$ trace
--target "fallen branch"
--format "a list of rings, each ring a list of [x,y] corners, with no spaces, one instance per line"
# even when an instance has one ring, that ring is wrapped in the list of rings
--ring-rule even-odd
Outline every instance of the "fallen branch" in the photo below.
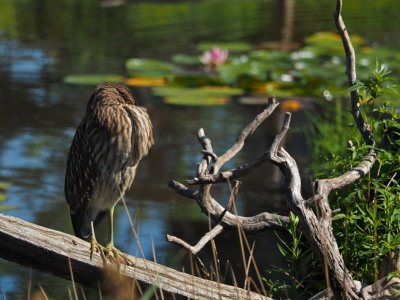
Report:
[[[142,289],[152,285],[158,286],[168,296],[178,295],[193,299],[271,299],[261,295],[235,287],[196,277],[141,258],[128,256],[135,264],[134,266],[121,265],[119,271],[115,264],[104,265],[100,255],[94,255],[93,260],[89,259],[90,244],[76,237],[67,234],[30,223],[17,218],[0,214],[0,256],[5,259],[70,280],[71,280],[70,266],[71,266],[75,282],[97,288],[99,282],[101,283],[106,272],[113,272],[112,280],[127,279],[136,281]],[[100,289],[105,287],[100,284]]]

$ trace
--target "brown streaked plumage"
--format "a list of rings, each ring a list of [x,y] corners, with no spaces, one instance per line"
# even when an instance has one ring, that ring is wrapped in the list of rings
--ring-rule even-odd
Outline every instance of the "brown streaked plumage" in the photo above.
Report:
[[[98,245],[95,239],[94,229],[107,213],[110,218],[110,239],[108,252],[116,250],[113,244],[113,208],[133,182],[139,161],[146,155],[153,144],[152,125],[148,115],[146,109],[135,105],[135,101],[129,89],[121,85],[107,82],[98,86],[92,95],[87,106],[85,114],[77,129],[68,154],[64,189],[66,198],[70,208],[72,223],[76,236],[86,240],[92,239],[92,256],[94,248],[98,248],[102,254],[102,247]]]

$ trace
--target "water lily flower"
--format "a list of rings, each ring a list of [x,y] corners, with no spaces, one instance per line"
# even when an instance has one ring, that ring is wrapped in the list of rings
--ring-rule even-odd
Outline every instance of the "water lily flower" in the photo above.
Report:
[[[223,50],[217,47],[213,47],[211,51],[206,51],[200,56],[200,60],[206,67],[211,69],[212,70],[216,69],[217,68],[221,65],[225,63],[228,57],[229,52],[227,50]]]

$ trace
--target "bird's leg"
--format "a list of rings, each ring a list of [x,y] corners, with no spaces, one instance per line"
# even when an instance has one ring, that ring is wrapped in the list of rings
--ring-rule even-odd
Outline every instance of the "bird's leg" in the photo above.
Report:
[[[109,211],[109,242],[105,247],[106,255],[112,260],[119,265],[119,261],[118,256],[122,257],[126,262],[128,264],[134,265],[134,262],[129,258],[127,254],[124,253],[115,247],[113,239],[113,217],[114,207],[112,207]],[[110,254],[111,252],[113,255],[112,257]]]
[[[106,259],[104,253],[104,247],[100,245],[97,241],[95,237],[95,233],[93,221],[91,221],[91,235],[92,233],[91,241],[91,245],[90,260],[91,258],[92,260],[95,249],[99,249],[98,250],[104,262]]]

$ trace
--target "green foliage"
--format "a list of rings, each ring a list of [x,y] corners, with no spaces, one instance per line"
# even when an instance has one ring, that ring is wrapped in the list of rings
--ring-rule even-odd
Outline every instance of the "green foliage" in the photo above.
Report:
[[[283,279],[276,281],[263,277],[263,281],[265,282],[268,289],[268,295],[271,297],[276,297],[279,295],[284,295],[284,299],[292,299],[310,291],[308,290],[318,288],[314,281],[316,275],[315,270],[320,269],[319,265],[316,269],[312,261],[319,261],[312,258],[313,254],[310,250],[310,248],[305,249],[302,245],[302,234],[298,231],[299,219],[294,213],[290,212],[290,225],[283,225],[289,234],[289,238],[288,240],[284,238],[277,233],[275,233],[278,238],[279,242],[277,245],[280,252],[287,263],[287,268],[277,268],[272,271],[267,271],[268,274],[274,272],[282,275]]]
[[[383,67],[377,58],[376,61],[376,69],[370,74],[366,80],[358,80],[348,91],[353,92],[351,91],[360,90],[360,100],[369,103],[374,102],[376,98],[386,95],[398,95],[399,93],[396,89],[400,87],[391,83],[392,80],[395,80],[395,78],[389,76],[391,72],[386,70],[384,66]]]
[[[397,87],[392,82],[395,78],[389,76],[389,72],[377,61],[375,70],[370,74],[366,80],[359,81],[349,91],[359,90],[362,109],[365,118],[368,122],[378,146],[376,147],[377,159],[375,164],[370,173],[354,184],[331,194],[331,203],[332,209],[340,209],[340,214],[336,215],[333,222],[334,233],[345,260],[346,265],[353,274],[355,279],[368,283],[373,282],[378,276],[379,265],[383,257],[400,244],[400,192],[399,177],[400,161],[399,146],[400,118],[394,106],[382,100],[392,97],[396,92]],[[329,113],[324,117],[317,118],[313,117],[309,119],[310,128],[309,132],[314,144],[319,145],[314,148],[314,174],[319,177],[334,177],[342,174],[361,162],[370,149],[364,142],[351,120],[347,117],[348,113],[344,114],[339,100],[334,100],[338,105],[328,108]],[[352,141],[346,148],[347,140]]]

